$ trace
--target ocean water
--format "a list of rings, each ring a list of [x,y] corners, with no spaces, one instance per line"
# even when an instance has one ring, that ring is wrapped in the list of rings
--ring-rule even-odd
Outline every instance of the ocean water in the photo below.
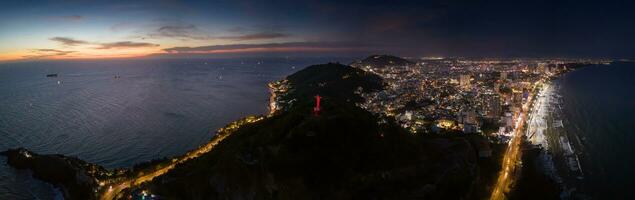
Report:
[[[635,184],[635,63],[615,63],[611,65],[601,65],[584,68],[567,74],[560,78],[562,85],[561,92],[564,103],[564,115],[570,122],[569,130],[582,138],[584,145],[584,153],[582,169],[585,175],[583,193],[588,194],[595,199],[632,199],[634,195],[631,190]]]
[[[235,59],[217,60],[189,59],[134,60],[82,61],[56,61],[0,64],[0,150],[19,147],[25,147],[41,154],[56,153],[74,156],[109,168],[128,167],[138,162],[164,157],[179,155],[204,143],[212,137],[215,130],[234,120],[249,115],[266,113],[269,95],[266,83],[277,80],[309,65],[333,61],[350,61],[345,59],[322,58],[302,59],[264,59]],[[14,169],[6,165],[6,157],[0,157],[0,199],[59,199],[59,192],[55,192],[50,185],[32,178],[29,171]],[[45,77],[52,73],[57,73],[59,77]]]

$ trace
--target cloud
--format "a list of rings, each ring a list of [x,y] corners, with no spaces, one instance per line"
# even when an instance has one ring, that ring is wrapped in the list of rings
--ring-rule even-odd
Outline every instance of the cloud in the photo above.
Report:
[[[165,52],[173,54],[186,53],[236,53],[245,52],[268,51],[341,51],[352,50],[369,49],[373,47],[365,44],[359,44],[348,42],[290,42],[286,43],[274,43],[252,44],[240,44],[220,45],[216,45],[193,47],[176,47],[163,49]]]
[[[155,47],[160,46],[157,44],[141,42],[123,41],[119,42],[107,43],[101,43],[99,47],[96,48],[99,49],[112,49],[127,48],[131,48],[150,47]]]
[[[68,37],[52,37],[54,38],[50,38],[50,40],[58,42],[62,44],[62,45],[71,46],[81,45],[85,44],[89,44],[90,43],[85,41],[79,40],[78,40]]]
[[[159,20],[163,25],[158,27],[151,32],[147,34],[147,37],[154,38],[172,38],[184,40],[212,40],[216,39],[221,40],[244,41],[251,40],[262,40],[280,38],[288,37],[291,35],[278,31],[284,29],[281,27],[275,26],[266,26],[249,28],[238,26],[226,30],[232,35],[221,36],[217,36],[206,33],[195,25],[179,21],[169,20]]]
[[[58,42],[63,45],[68,46],[75,46],[84,45],[97,46],[96,49],[114,49],[129,48],[152,47],[156,47],[160,45],[156,44],[143,42],[124,41],[105,43],[96,42],[92,42],[81,40],[74,39],[69,37],[54,37],[49,39]],[[55,49],[36,49],[39,51],[52,51]]]
[[[147,35],[150,37],[157,38],[170,38],[185,39],[204,40],[211,38],[205,34],[202,34],[200,30],[194,25],[190,24],[172,24],[170,25],[165,25],[158,28],[153,32]]]
[[[27,55],[23,56],[24,58],[31,59],[36,59],[49,57],[56,56],[61,56],[70,54],[75,52],[77,51],[66,51],[54,49],[32,49],[30,50],[32,54]]]
[[[258,40],[271,39],[287,37],[289,36],[288,34],[280,33],[255,33],[253,34],[249,34],[237,36],[229,36],[217,37],[220,39],[234,40],[238,41],[251,40]]]

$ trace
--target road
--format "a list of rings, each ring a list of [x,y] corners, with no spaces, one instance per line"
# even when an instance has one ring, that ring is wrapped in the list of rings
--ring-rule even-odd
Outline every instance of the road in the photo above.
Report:
[[[520,163],[521,159],[521,149],[522,136],[524,135],[523,130],[524,125],[526,124],[528,112],[535,95],[532,92],[532,94],[525,103],[521,112],[517,118],[516,124],[513,135],[505,152],[502,163],[502,169],[500,173],[489,200],[498,200],[507,199],[506,195],[510,190],[512,185],[516,179],[521,167]]]
[[[231,123],[227,127],[219,129],[218,133],[214,138],[204,145],[193,151],[191,151],[180,157],[174,160],[168,165],[146,174],[140,175],[134,178],[116,182],[105,186],[104,188],[109,188],[103,190],[100,195],[100,200],[114,200],[120,192],[132,186],[138,185],[151,180],[170,171],[178,164],[200,156],[210,151],[218,144],[232,133],[243,125],[260,121],[263,117],[250,116],[241,120]]]

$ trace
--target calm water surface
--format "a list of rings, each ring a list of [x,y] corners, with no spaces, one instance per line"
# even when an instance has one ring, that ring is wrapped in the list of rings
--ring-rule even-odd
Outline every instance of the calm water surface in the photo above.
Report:
[[[616,63],[608,66],[595,66],[581,69],[565,75],[561,78],[562,86],[561,91],[564,102],[564,113],[572,125],[567,129],[577,134],[584,139],[585,164],[582,169],[585,173],[584,181],[586,186],[584,191],[596,199],[633,199],[632,188],[635,184],[635,138],[635,63]]]
[[[18,147],[25,147],[39,153],[58,153],[73,156],[111,168],[131,166],[135,163],[156,158],[179,155],[204,143],[211,138],[215,130],[232,121],[248,115],[266,113],[269,94],[266,84],[271,81],[280,79],[308,65],[339,60],[325,58],[321,59],[253,59],[213,60],[191,59],[158,60],[77,61],[0,64],[0,150]],[[5,157],[0,157],[0,199],[54,199],[60,196],[48,184],[32,179],[29,171],[13,169],[7,166]],[[59,77],[51,78],[44,77],[52,73],[57,73]]]

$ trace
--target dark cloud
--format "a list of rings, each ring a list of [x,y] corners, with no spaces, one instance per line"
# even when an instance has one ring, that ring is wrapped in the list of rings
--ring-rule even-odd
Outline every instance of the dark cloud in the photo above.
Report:
[[[247,28],[238,26],[226,30],[229,32],[242,35],[217,36],[213,36],[199,29],[196,25],[171,21],[168,25],[164,25],[159,27],[154,31],[148,34],[147,37],[154,38],[171,38],[185,40],[210,40],[215,39],[239,41],[256,40],[263,40],[281,38],[289,37],[291,35],[284,33],[271,31],[262,31],[258,32],[257,30],[262,30],[262,27],[257,27]]]
[[[257,24],[259,25],[247,26],[235,26],[231,28],[227,29],[227,32],[236,33],[272,33],[283,32],[287,31],[289,27],[287,26],[282,25],[278,24]]]
[[[187,40],[206,40],[211,38],[198,29],[198,27],[192,24],[174,23],[176,24],[164,25],[159,27],[153,32],[148,34],[149,37],[156,38],[173,38]]]
[[[85,44],[89,44],[90,43],[82,40],[78,40],[68,37],[52,37],[54,38],[50,38],[50,40],[58,42],[62,44],[62,45],[71,46],[81,45]]]
[[[157,44],[141,42],[123,41],[120,42],[106,43],[99,44],[101,45],[96,49],[109,49],[126,48],[130,48],[149,47],[153,47],[160,46]]]
[[[22,57],[29,59],[36,59],[49,57],[56,56],[61,56],[70,54],[75,52],[77,51],[66,51],[54,49],[34,49],[30,50],[31,54]]]
[[[604,56],[633,57],[635,53],[633,49],[635,28],[634,12],[630,11],[633,7],[633,1],[522,1],[482,0],[467,1],[449,0],[431,0],[429,1],[370,1],[360,4],[356,2],[341,2],[317,1],[319,10],[314,10],[318,18],[322,16],[326,22],[323,28],[338,33],[335,37],[341,40],[356,40],[360,42],[379,42],[399,46],[388,51],[410,56],[435,55],[489,57],[542,57],[600,57]]]
[[[111,49],[130,48],[149,47],[153,47],[160,46],[157,44],[143,42],[125,41],[106,43],[96,42],[92,42],[81,40],[74,39],[69,37],[54,37],[49,39],[58,42],[66,46],[71,46],[86,45],[97,46],[96,49]],[[44,52],[48,51],[51,52],[56,51],[60,51],[53,49],[35,49],[40,52]]]
[[[373,45],[365,44],[360,44],[349,42],[289,42],[285,43],[275,43],[253,44],[238,44],[220,45],[216,45],[193,47],[176,47],[164,49],[163,50],[169,53],[191,53],[202,52],[225,51],[245,50],[250,49],[272,49],[291,48],[300,49],[304,48],[311,49],[328,49],[332,50],[343,49],[358,49],[365,48],[370,49],[375,47]]]
[[[234,40],[238,41],[251,40],[260,40],[271,39],[288,37],[289,36],[288,34],[280,33],[253,33],[255,34],[250,34],[235,36],[229,36],[217,37],[220,39]]]

